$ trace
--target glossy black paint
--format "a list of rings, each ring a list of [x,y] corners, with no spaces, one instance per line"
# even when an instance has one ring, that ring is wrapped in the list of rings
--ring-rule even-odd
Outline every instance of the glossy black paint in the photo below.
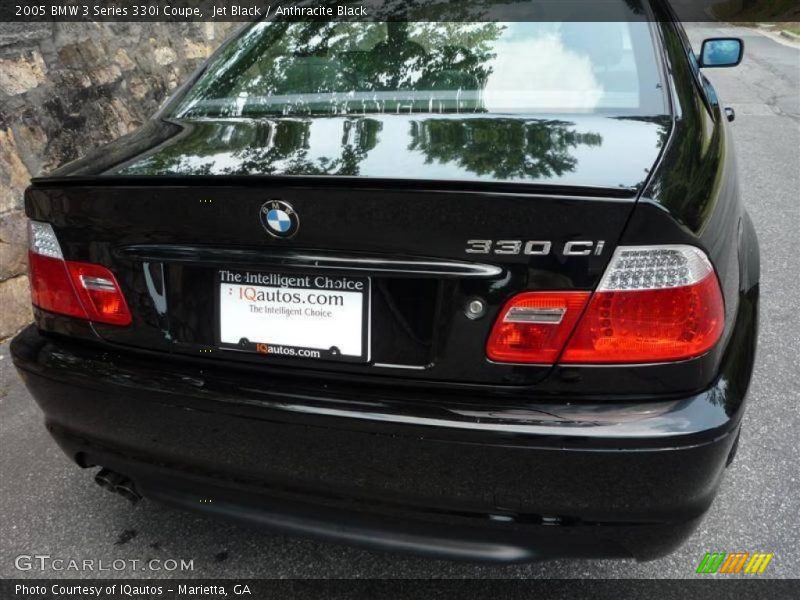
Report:
[[[399,116],[182,122],[154,119],[137,132],[34,182],[26,195],[27,216],[53,224],[66,258],[101,263],[115,271],[135,318],[132,328],[105,327],[35,310],[36,327],[17,336],[11,353],[60,444],[80,465],[101,464],[131,475],[149,496],[190,507],[201,489],[213,490],[227,513],[272,525],[281,514],[292,531],[331,537],[324,524],[333,511],[352,516],[352,530],[339,538],[398,550],[398,533],[385,523],[402,515],[415,533],[410,549],[454,557],[517,561],[546,555],[651,557],[668,552],[688,535],[712,500],[740,422],[757,344],[759,261],[756,233],[739,200],[734,154],[724,113],[678,25],[658,2],[653,30],[659,41],[672,116],[442,117]],[[616,245],[693,244],[707,252],[721,280],[727,316],[722,342],[702,357],[677,363],[624,367],[547,367],[491,364],[483,348],[494,318],[509,296],[526,289],[594,289]],[[378,295],[375,326],[381,340],[370,364],[318,363],[218,351],[214,346],[213,279],[217,267],[268,268],[362,274],[368,268]],[[584,257],[465,254],[468,239],[575,240],[604,240],[605,253]],[[266,236],[256,214],[269,197],[287,200],[303,217],[299,234],[289,241]],[[486,299],[488,316],[474,321],[463,315],[469,298]],[[322,138],[338,149],[332,157],[318,145]],[[263,455],[281,457],[265,466]]]
[[[600,277],[610,255],[567,258],[556,253],[535,260],[517,256],[465,254],[467,240],[484,237],[499,239],[552,239],[556,247],[571,239],[602,239],[611,248],[634,207],[632,199],[604,199],[482,191],[379,189],[376,183],[360,181],[349,186],[277,184],[264,180],[217,189],[187,185],[129,186],[78,185],[30,189],[27,200],[29,217],[53,223],[66,258],[107,264],[115,271],[135,318],[129,329],[96,325],[97,332],[107,340],[122,344],[197,355],[211,347],[211,360],[220,355],[214,351],[213,280],[216,267],[265,268],[275,254],[284,254],[284,261],[299,254],[321,254],[339,258],[339,273],[364,274],[357,260],[386,258],[384,269],[374,271],[375,282],[410,278],[406,268],[391,265],[390,261],[423,262],[490,262],[501,271],[491,278],[475,278],[462,271],[462,277],[437,277],[439,294],[431,360],[410,364],[425,369],[399,371],[396,376],[429,381],[504,383],[510,385],[530,384],[544,377],[550,369],[489,364],[482,349],[496,312],[511,294],[526,287],[591,289]],[[292,240],[276,240],[265,234],[256,215],[266,197],[280,197],[291,203],[304,219],[302,229]],[[347,371],[353,373],[382,370],[374,365],[309,364],[300,361],[236,353],[225,361],[245,361],[299,367],[306,371]],[[166,328],[147,282],[145,265],[163,269],[164,289],[172,330]],[[483,297],[491,306],[488,316],[478,321],[465,318],[464,307],[469,297]],[[195,260],[188,264],[179,254],[188,246],[196,250]],[[406,365],[396,357],[377,355],[374,362]],[[172,246],[171,256],[164,256],[164,246]]]
[[[646,118],[587,115],[520,117],[477,115],[427,116],[384,115],[340,117],[163,121],[134,135],[141,138],[140,152],[123,154],[115,144],[130,146],[135,139],[125,139],[112,143],[95,165],[84,162],[55,171],[54,176],[282,176],[334,176],[464,182],[544,184],[568,187],[587,187],[625,191],[637,190],[657,157],[670,123],[668,117],[656,116]],[[621,152],[630,152],[630,160],[618,161]]]
[[[307,535],[339,539],[385,549],[432,553],[442,557],[507,561],[559,556],[634,556],[642,560],[672,551],[692,530],[712,500],[739,427],[754,345],[751,302],[737,329],[737,351],[728,353],[716,385],[698,395],[646,401],[607,397],[575,403],[547,399],[489,398],[481,391],[418,390],[354,381],[327,381],[324,386],[288,371],[212,367],[198,358],[164,361],[161,353],[110,349],[107,345],[43,335],[32,326],[14,339],[12,350],[16,366],[45,413],[48,428],[67,453],[82,466],[100,464],[127,474],[145,496],[198,509],[198,498],[213,498],[211,511]],[[337,513],[337,528],[326,526]]]

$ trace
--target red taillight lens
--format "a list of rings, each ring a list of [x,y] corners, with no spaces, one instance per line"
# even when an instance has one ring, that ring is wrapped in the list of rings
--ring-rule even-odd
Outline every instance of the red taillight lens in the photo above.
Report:
[[[550,364],[556,360],[582,312],[590,295],[589,292],[568,292],[526,292],[513,297],[503,308],[494,326],[487,342],[486,351],[488,357],[496,362]]]
[[[512,298],[503,309],[491,332],[486,350],[488,358],[498,362],[552,364],[557,361],[566,364],[634,364],[684,360],[705,354],[718,342],[723,332],[725,318],[723,297],[712,264],[701,250],[692,246],[675,245],[651,247],[621,247],[616,250],[596,291],[589,300],[590,292],[527,292]]]
[[[73,288],[63,259],[45,256],[29,251],[29,276],[31,289],[32,303],[39,308],[52,312],[84,319],[88,317]]]
[[[699,356],[713,347],[721,336],[724,326],[724,301],[714,269],[703,251],[693,246],[671,245],[664,246],[620,247],[616,250],[582,320],[568,343],[560,362],[576,364],[625,364],[676,361]]]
[[[32,302],[36,306],[47,311],[102,323],[125,326],[131,324],[131,316],[120,288],[113,274],[105,267],[95,264],[65,261],[53,230],[49,224],[31,221],[29,228],[30,243],[29,258],[29,268]]]
[[[73,285],[87,313],[89,320],[116,325],[124,326],[131,324],[131,316],[125,300],[114,275],[109,269],[96,264],[67,261],[66,265],[71,277]]]
[[[598,291],[593,297],[586,312],[561,358],[560,363],[644,363],[673,361],[691,358],[703,354],[713,347],[721,335],[724,324],[724,305],[715,273],[709,273],[698,283],[674,288],[626,291]]]

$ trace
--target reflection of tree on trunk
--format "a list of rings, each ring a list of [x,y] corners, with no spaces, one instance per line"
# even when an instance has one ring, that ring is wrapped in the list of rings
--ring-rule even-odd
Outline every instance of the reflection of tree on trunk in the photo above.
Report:
[[[488,175],[501,179],[557,177],[576,168],[577,160],[571,151],[579,145],[596,146],[602,145],[602,137],[596,133],[575,131],[573,123],[556,120],[527,120],[495,118],[491,119],[474,118],[466,120],[427,120],[411,123],[412,142],[408,149],[423,152],[429,164],[435,160],[441,163],[457,164],[462,168],[478,175]]]
[[[271,174],[348,175],[359,175],[359,165],[376,145],[383,123],[369,119],[341,119],[341,143],[338,156],[318,156],[311,153],[311,139],[313,120],[289,120],[238,122],[234,124],[222,122],[193,122],[190,133],[180,144],[166,148],[120,171],[128,175],[142,174],[225,175]],[[218,160],[220,152],[229,154],[229,158]]]
[[[299,174],[310,175],[341,175],[354,176],[359,174],[359,165],[376,145],[381,124],[373,119],[343,120],[343,130],[339,157],[317,157],[309,156],[309,140],[312,120],[280,122],[273,126],[278,128],[273,145],[265,147],[250,146],[236,151],[231,155],[238,160],[235,166],[223,169],[221,173],[231,175],[247,174],[256,172],[270,174],[278,172],[289,175]]]
[[[671,118],[667,116],[626,116],[622,117],[611,117],[621,121],[633,121],[645,123],[652,123],[659,126],[657,147],[660,149],[664,147],[669,138],[671,131]]]

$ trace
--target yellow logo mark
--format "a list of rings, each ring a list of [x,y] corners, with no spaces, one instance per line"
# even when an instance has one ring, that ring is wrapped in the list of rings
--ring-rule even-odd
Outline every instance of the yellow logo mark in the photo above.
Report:
[[[756,553],[752,555],[745,569],[745,573],[763,573],[773,556],[773,553]]]

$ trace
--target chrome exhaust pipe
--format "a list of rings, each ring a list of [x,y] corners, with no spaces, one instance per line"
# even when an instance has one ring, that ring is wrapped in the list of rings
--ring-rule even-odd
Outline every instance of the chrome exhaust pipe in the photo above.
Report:
[[[135,504],[143,498],[136,489],[132,481],[126,479],[116,486],[114,490],[115,492],[125,498],[133,504]]]
[[[113,492],[116,486],[124,480],[123,476],[103,467],[95,476],[95,481],[100,487]]]
[[[127,499],[133,504],[137,503],[142,497],[138,492],[133,482],[123,475],[110,470],[106,468],[102,468],[95,476],[95,482],[101,487],[108,491],[116,493]]]

